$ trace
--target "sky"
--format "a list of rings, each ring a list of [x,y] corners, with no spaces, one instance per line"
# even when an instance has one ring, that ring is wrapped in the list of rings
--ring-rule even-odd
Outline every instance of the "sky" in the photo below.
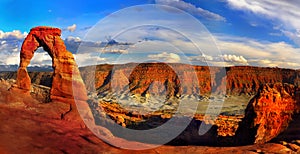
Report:
[[[33,27],[42,25],[62,28],[62,39],[64,39],[68,49],[73,53],[79,66],[92,65],[98,63],[120,63],[156,61],[176,63],[188,63],[198,65],[234,66],[246,65],[265,67],[275,67],[299,69],[300,49],[300,4],[295,0],[189,0],[111,0],[107,1],[97,0],[84,1],[80,0],[66,0],[62,1],[54,0],[35,1],[27,0],[0,0],[0,65],[18,65],[20,48],[25,37]],[[51,65],[51,57],[40,49],[35,55],[31,62],[31,66],[40,66]],[[118,43],[112,44],[106,43],[112,40]]]

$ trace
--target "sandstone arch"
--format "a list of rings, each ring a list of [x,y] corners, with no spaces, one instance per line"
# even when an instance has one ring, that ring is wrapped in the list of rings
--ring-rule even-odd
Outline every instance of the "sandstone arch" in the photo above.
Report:
[[[34,55],[34,53],[39,47],[43,47],[43,49],[52,57],[53,77],[52,86],[50,92],[50,99],[53,100],[71,99],[82,100],[84,101],[87,100],[87,95],[86,91],[85,86],[80,75],[77,65],[71,52],[67,51],[63,41],[60,37],[61,35],[61,29],[49,27],[41,26],[40,27],[31,28],[30,32],[23,42],[20,54],[20,63],[19,68],[17,74],[17,79],[16,88],[20,89],[26,93],[30,91],[31,85],[31,80],[29,76],[27,71],[27,67]]]

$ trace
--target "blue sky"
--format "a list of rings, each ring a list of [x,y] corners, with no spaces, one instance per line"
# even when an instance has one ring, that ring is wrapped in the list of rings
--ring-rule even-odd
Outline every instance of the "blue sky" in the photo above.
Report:
[[[56,26],[61,28],[66,27],[75,23],[83,28],[86,26],[91,26],[97,22],[102,18],[113,12],[129,6],[148,3],[145,1],[135,1],[131,0],[127,1],[121,0],[112,0],[108,1],[96,0],[87,1],[81,0],[47,0],[43,1],[21,0],[2,0],[0,3],[0,8],[1,12],[0,19],[0,26],[3,31],[10,31],[15,30],[28,31],[32,27],[42,25]]]
[[[121,56],[113,52],[102,52],[102,54],[96,54],[90,52],[100,52],[96,47],[90,48],[82,53],[77,53],[79,58],[77,58],[80,65],[88,65],[92,61],[98,61],[101,63],[108,63],[112,61],[111,57],[119,58],[117,57],[123,57],[124,62],[130,62],[130,60],[135,60],[139,57],[144,60],[149,59],[170,62],[190,62],[194,64],[203,64],[203,62],[209,62],[216,65],[248,65],[270,67],[275,67],[300,68],[298,61],[300,57],[300,51],[299,47],[300,43],[300,20],[300,6],[296,0],[287,1],[275,0],[271,2],[267,0],[153,0],[112,0],[108,1],[96,0],[87,1],[73,0],[72,1],[66,0],[62,1],[56,0],[35,1],[27,0],[2,0],[0,3],[0,54],[3,59],[0,58],[0,64],[8,65],[11,64],[18,64],[18,51],[22,41],[31,28],[40,25],[54,26],[63,29],[62,37],[71,41],[84,41],[89,38],[97,38],[91,41],[105,41],[105,37],[116,34],[120,26],[124,26],[126,22],[146,22],[146,20],[153,20],[153,23],[174,24],[178,23],[180,30],[190,34],[194,34],[194,40],[181,40],[179,35],[167,29],[154,27],[146,27],[127,32],[115,39],[121,42],[128,42],[136,44],[124,51]],[[144,4],[158,4],[176,8],[181,10],[189,14],[201,24],[189,24],[189,22],[192,18],[187,19],[175,11],[171,12],[157,10],[153,12],[146,7],[134,7],[135,9],[122,14],[114,12],[130,7]],[[207,48],[202,38],[195,38],[201,36],[203,28],[200,32],[196,27],[200,27],[202,23],[204,26],[213,37],[210,41],[214,41],[217,47],[220,51],[216,53],[208,52],[214,49]],[[45,53],[37,53],[31,65],[43,65],[47,61],[47,66],[50,61]],[[204,53],[193,52],[191,48],[186,48],[191,46],[191,41],[199,46]],[[103,25],[105,18],[109,24]],[[114,15],[122,16],[120,18],[112,16]],[[177,48],[183,52],[176,52]]]

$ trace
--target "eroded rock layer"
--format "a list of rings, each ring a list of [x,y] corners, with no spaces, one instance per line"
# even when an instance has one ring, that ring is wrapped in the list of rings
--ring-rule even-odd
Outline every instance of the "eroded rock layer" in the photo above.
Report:
[[[53,75],[52,85],[50,95],[51,100],[59,100],[63,98],[82,100],[87,100],[87,98],[85,86],[81,78],[80,73],[77,66],[73,56],[71,52],[67,51],[63,41],[60,37],[61,33],[61,30],[57,28],[45,27],[36,27],[32,29],[24,41],[22,45],[20,56],[20,65],[17,74],[17,79],[16,88],[21,89],[25,92],[29,91],[31,87],[31,80],[29,76],[27,71],[27,67],[30,63],[30,61],[33,57],[36,50],[41,46],[51,56],[52,60],[52,66],[54,70]]]
[[[294,85],[288,84],[277,83],[275,84],[266,84],[260,88],[258,94],[250,101],[246,110],[246,116],[244,120],[244,124],[250,126],[249,130],[253,128],[256,135],[254,143],[264,143],[274,138],[284,131],[288,127],[290,122],[293,120],[293,116],[299,112],[300,107],[300,103],[299,96],[300,98],[299,90]]]
[[[226,67],[227,68],[200,66],[195,66],[184,64],[145,63],[143,64],[139,64],[129,63],[131,64],[115,65],[100,65],[93,67],[86,67],[81,69],[82,76],[89,90],[95,88],[99,93],[114,92],[127,92],[129,91],[134,94],[145,94],[153,92],[154,93],[158,93],[164,91],[171,94],[173,91],[173,95],[179,94],[189,94],[206,95],[215,92],[221,92],[225,89],[227,95],[239,95],[243,94],[250,95],[255,95],[258,91],[261,85],[268,83],[275,83],[279,82],[283,83],[287,83],[295,85],[299,85],[300,81],[300,71],[298,70],[275,68],[264,68],[248,66]]]

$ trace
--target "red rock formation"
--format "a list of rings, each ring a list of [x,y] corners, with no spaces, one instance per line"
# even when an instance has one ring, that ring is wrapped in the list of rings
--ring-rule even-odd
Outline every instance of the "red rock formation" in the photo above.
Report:
[[[267,84],[260,89],[258,94],[250,101],[246,111],[245,121],[251,122],[250,127],[255,128],[256,135],[254,143],[264,143],[271,140],[285,130],[288,126],[290,121],[291,121],[294,114],[299,112],[300,106],[299,97],[297,92],[296,94],[296,89],[293,85],[287,84],[275,83],[277,84]]]
[[[39,47],[43,47],[44,50],[51,56],[52,60],[52,66],[54,70],[53,77],[51,92],[50,97],[53,100],[60,100],[66,98],[73,99],[74,97],[78,100],[87,100],[86,90],[82,80],[78,69],[73,56],[71,52],[67,51],[63,41],[60,37],[61,33],[61,30],[57,28],[45,27],[34,27],[30,32],[23,43],[21,50],[20,57],[20,66],[17,73],[17,83],[16,87],[27,92],[31,89],[31,81],[27,71],[27,67],[30,63],[30,61],[34,55],[34,53]]]
[[[164,95],[173,96],[181,93],[182,89],[179,89],[184,81],[180,82],[179,76],[177,74],[174,69],[173,69],[169,66],[167,64],[159,63],[160,64],[155,63],[153,64],[140,64],[135,67],[130,74],[128,80],[130,84],[129,87],[130,88],[132,93],[144,94],[149,93],[156,94],[160,94]],[[186,85],[183,85],[183,89],[184,87]]]
[[[104,92],[112,88],[111,78],[120,78],[123,80],[115,80],[114,86],[124,90],[128,84],[132,93],[142,94],[147,92],[148,87],[155,81],[162,83],[169,83],[166,87],[160,86],[162,89],[158,89],[155,91],[163,91],[163,88],[168,89],[176,88],[179,89],[175,94],[197,94],[206,95],[215,92],[221,92],[221,90],[226,88],[227,95],[241,95],[239,94],[255,95],[258,91],[260,86],[264,84],[280,82],[298,85],[300,84],[299,78],[300,74],[299,70],[284,69],[276,68],[263,68],[247,66],[243,67],[229,67],[224,69],[216,67],[198,66],[194,66],[183,64],[166,64],[160,63],[136,64],[115,65],[99,65],[91,72],[96,74],[92,80],[89,74],[90,68],[82,68],[82,75],[85,82],[95,81],[94,85],[98,92]],[[180,86],[173,86],[175,82],[180,82]],[[117,75],[123,74],[122,78]],[[119,72],[114,74],[113,72]],[[88,85],[91,83],[85,83]],[[172,87],[168,87],[169,84]]]
[[[226,84],[227,94],[248,94],[255,95],[258,91],[261,85],[271,83],[273,84],[279,82],[284,83],[295,84],[295,85],[299,83],[299,79],[298,77],[300,73],[299,70],[284,69],[278,68],[264,68],[247,66],[245,67],[231,67],[227,68],[227,74],[226,78],[227,83]]]

